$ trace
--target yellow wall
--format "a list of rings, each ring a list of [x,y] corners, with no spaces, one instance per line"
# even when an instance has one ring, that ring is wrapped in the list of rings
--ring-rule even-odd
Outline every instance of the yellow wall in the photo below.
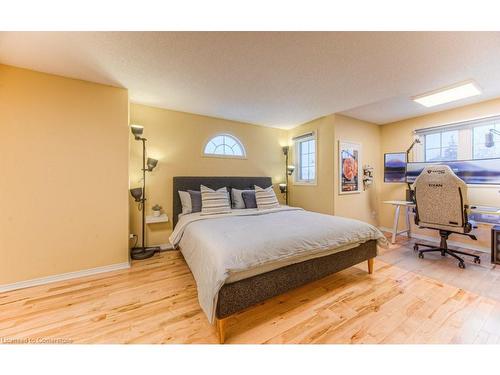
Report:
[[[417,129],[425,128],[478,118],[500,114],[500,98],[484,102],[401,121],[381,126],[381,146],[380,161],[383,162],[383,153],[405,151],[413,141],[412,132]],[[470,203],[483,205],[500,206],[500,187],[469,186],[468,193]],[[405,198],[406,184],[387,184],[383,183],[381,191],[380,201],[389,200],[400,200]],[[380,210],[381,214],[380,225],[384,227],[392,227],[394,208],[380,202]],[[464,241],[470,244],[486,248],[490,246],[490,239],[489,226],[481,225],[480,230],[479,241]],[[415,232],[425,235],[437,237],[436,231],[423,231],[419,230]],[[463,241],[466,237],[460,236],[453,236],[450,240]],[[400,226],[404,225],[402,214],[400,220]]]
[[[127,90],[1,65],[0,67],[0,285],[51,275],[109,265],[128,261],[128,207],[127,203],[128,171],[128,95]]]
[[[335,196],[335,215],[358,219],[378,226],[379,195],[380,185],[380,177],[383,173],[383,169],[380,158],[380,126],[375,124],[340,115],[335,115],[335,144],[334,160],[335,180],[334,186]],[[362,167],[366,165],[373,167],[374,183],[358,194],[339,194],[339,177],[338,152],[339,140],[350,141],[362,144],[361,155],[361,163]]]
[[[130,104],[130,123],[144,126],[144,137],[148,139],[147,145],[148,155],[159,160],[157,168],[147,175],[147,201],[146,212],[150,216],[152,204],[160,204],[171,220],[172,216],[172,177],[177,176],[270,176],[276,185],[284,180],[284,166],[285,160],[281,149],[286,143],[286,131],[216,118],[168,110],[135,104]],[[203,147],[210,138],[219,133],[229,133],[241,140],[246,150],[247,159],[236,159],[209,157],[202,156]],[[130,187],[141,186],[142,145],[130,136]],[[171,223],[147,225],[147,241],[150,246],[168,243],[168,237],[171,232]],[[132,233],[140,234],[140,214],[133,200],[129,198],[130,206],[130,224]]]
[[[334,197],[333,188],[334,180],[333,165],[334,151],[333,147],[334,137],[334,133],[333,116],[327,116],[312,121],[292,129],[288,132],[289,144],[292,150],[289,164],[294,164],[293,143],[292,138],[313,131],[317,133],[317,180],[315,185],[294,185],[292,175],[289,180],[290,190],[290,205],[301,207],[308,210],[329,214],[334,214]]]
[[[378,180],[364,191],[358,194],[340,195],[339,190],[338,161],[338,140],[353,141],[362,144],[362,165],[368,164],[373,167],[375,178],[381,174],[380,153],[380,126],[345,116],[334,114],[317,119],[290,130],[288,134],[290,145],[293,137],[313,131],[317,132],[317,153],[317,181],[315,185],[291,185],[291,204],[313,211],[359,219],[378,225],[378,204],[377,193],[379,186]]]

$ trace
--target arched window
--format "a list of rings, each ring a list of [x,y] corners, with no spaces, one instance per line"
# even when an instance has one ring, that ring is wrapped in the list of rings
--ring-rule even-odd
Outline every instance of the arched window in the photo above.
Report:
[[[225,134],[220,134],[210,139],[206,144],[204,148],[204,155],[211,156],[227,157],[244,158],[246,155],[244,147],[242,143],[235,137],[231,135]]]

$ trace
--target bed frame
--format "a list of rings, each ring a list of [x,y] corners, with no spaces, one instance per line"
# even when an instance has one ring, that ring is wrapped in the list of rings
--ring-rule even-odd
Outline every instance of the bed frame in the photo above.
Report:
[[[290,265],[245,279],[224,285],[219,291],[216,309],[216,327],[220,343],[225,343],[225,323],[233,315],[272,297],[279,295],[303,285],[320,279],[367,260],[369,274],[373,273],[374,258],[377,254],[376,240],[371,240],[354,248],[340,252]],[[273,185],[270,177],[190,177],[173,177],[173,226],[177,225],[178,217],[182,209],[178,191],[199,190],[201,184],[213,189],[217,189],[226,186],[230,191],[232,188],[243,189],[251,188],[255,185],[265,188]]]

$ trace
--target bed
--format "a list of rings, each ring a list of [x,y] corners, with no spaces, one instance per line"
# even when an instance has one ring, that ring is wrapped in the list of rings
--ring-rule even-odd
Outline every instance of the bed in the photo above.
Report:
[[[368,273],[373,273],[373,260],[377,254],[377,242],[385,245],[386,239],[378,229],[360,221],[315,213],[298,208],[286,206],[270,210],[247,209],[234,211],[228,214],[202,216],[198,213],[182,215],[182,207],[178,191],[198,190],[202,184],[213,189],[223,188],[250,189],[255,185],[265,188],[272,185],[271,177],[173,177],[173,220],[174,230],[170,238],[171,243],[180,249],[197,283],[199,302],[209,321],[215,323],[220,342],[225,343],[225,322],[233,315],[265,300],[365,261],[368,263]]]

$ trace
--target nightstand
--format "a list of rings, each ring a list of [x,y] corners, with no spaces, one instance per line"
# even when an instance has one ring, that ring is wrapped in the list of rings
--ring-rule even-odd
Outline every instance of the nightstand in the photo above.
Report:
[[[146,224],[165,223],[169,221],[168,218],[167,214],[163,214],[159,216],[148,215],[145,220],[146,222]]]
[[[169,220],[167,214],[163,214],[159,216],[148,215],[145,220],[147,225],[154,224],[158,224],[167,223]],[[158,245],[162,251],[168,250],[172,250],[173,246],[169,243],[166,243]]]

